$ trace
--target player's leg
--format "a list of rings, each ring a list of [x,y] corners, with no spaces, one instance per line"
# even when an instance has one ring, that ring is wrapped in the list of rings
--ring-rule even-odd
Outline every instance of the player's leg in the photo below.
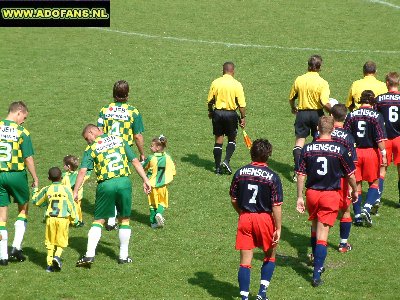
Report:
[[[10,259],[21,262],[26,260],[26,257],[23,255],[21,246],[25,233],[27,225],[28,211],[28,205],[30,196],[27,175],[26,171],[22,171],[20,172],[7,172],[8,180],[8,186],[10,193],[13,197],[15,203],[17,203],[19,213],[16,221],[14,224],[15,229],[15,233],[10,254]]]
[[[238,118],[236,112],[227,112],[227,114],[225,122],[225,133],[228,139],[228,143],[226,147],[226,153],[224,161],[222,162],[222,166],[228,174],[232,174],[232,170],[230,166],[230,161],[233,154],[236,148],[236,140],[238,129]]]
[[[116,202],[116,206],[118,211],[119,219],[119,233],[120,247],[118,263],[121,264],[133,262],[129,255],[129,243],[131,235],[130,219],[132,203],[132,185],[130,179],[127,177],[122,177],[115,180],[118,182],[118,190]]]
[[[163,227],[165,223],[164,212],[166,207],[168,207],[168,192],[167,187],[165,184],[163,187],[157,188],[158,198],[157,205],[157,209],[155,218],[157,222],[158,227]]]
[[[115,199],[114,186],[113,184],[116,179],[114,178],[102,182],[97,185],[95,203],[94,220],[90,229],[88,233],[88,237],[87,248],[86,254],[79,259],[76,264],[77,267],[90,267],[94,260],[96,250],[97,246],[102,234],[102,228],[104,227],[105,219],[112,217],[115,213]]]
[[[224,136],[223,133],[223,128],[221,122],[221,112],[217,110],[215,110],[213,114],[212,122],[213,128],[213,133],[215,137],[215,142],[213,150],[213,153],[215,165],[215,171],[216,175],[221,173],[220,167],[222,156],[222,149]]]
[[[362,226],[363,224],[362,218],[361,215],[362,197],[362,181],[357,181],[358,199],[359,200],[351,205],[353,205],[354,221],[354,225],[357,226]]]
[[[55,218],[56,230],[56,234],[55,238],[56,242],[55,244],[56,246],[54,255],[52,263],[53,268],[57,271],[61,271],[62,265],[61,255],[62,255],[64,248],[68,247],[69,233],[69,218]]]
[[[307,111],[299,111],[296,115],[296,119],[294,124],[295,132],[295,145],[293,149],[294,169],[298,165],[302,149],[304,146],[306,138],[310,133],[310,129],[307,125],[306,123],[308,118]],[[294,172],[293,181],[297,181],[297,176]]]
[[[6,206],[1,206],[0,209],[0,265],[8,265],[8,247],[7,242],[8,244],[8,233],[6,227],[6,223],[8,215],[8,207]]]
[[[400,208],[400,163],[398,164],[397,165],[398,181],[398,189],[399,201],[398,205]]]
[[[271,247],[268,251],[264,252],[265,256],[264,255],[263,263],[261,269],[261,275],[260,286],[259,291],[257,296],[257,300],[260,300],[267,299],[267,291],[271,281],[274,271],[275,267],[276,247],[272,248]]]
[[[113,216],[108,218],[107,221],[107,225],[106,223],[105,229],[108,231],[116,230],[118,229],[117,220],[117,210],[118,209],[114,208],[114,212]]]
[[[345,209],[344,211],[341,211],[342,217],[341,215],[340,222],[340,241],[338,249],[338,251],[343,253],[352,250],[352,246],[348,243],[348,237],[349,239],[352,224],[352,220],[350,210],[350,205],[348,205]]]
[[[317,222],[317,238],[315,250],[314,261],[314,265],[312,285],[316,287],[322,284],[321,275],[324,271],[324,265],[327,254],[327,243],[330,225],[321,222]]]
[[[252,259],[253,255],[253,250],[240,250],[240,264],[238,272],[238,280],[241,298],[243,300],[247,300],[249,295],[250,282],[251,264]]]
[[[148,195],[148,199],[150,215],[149,216],[150,224],[151,228],[156,229],[158,226],[155,218],[156,214],[157,207],[158,203],[158,195],[157,190],[156,188],[152,188],[150,193]]]

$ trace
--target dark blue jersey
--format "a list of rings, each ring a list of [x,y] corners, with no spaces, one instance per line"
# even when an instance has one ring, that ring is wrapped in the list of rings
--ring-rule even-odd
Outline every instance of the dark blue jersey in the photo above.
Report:
[[[355,140],[351,133],[343,128],[344,127],[337,127],[339,126],[335,127],[331,135],[332,140],[336,141],[342,144],[346,147],[348,148],[352,155],[353,161],[357,161],[357,155],[355,147],[356,147]],[[319,137],[319,133],[318,131],[316,135],[313,140],[314,141],[315,141],[320,138]]]
[[[318,190],[337,190],[341,189],[340,180],[344,175],[350,175],[355,171],[355,167],[351,153],[347,147],[340,143],[332,140],[325,140],[319,139],[304,146],[300,158],[298,167],[296,169],[297,174],[307,176],[306,185],[307,188]]]
[[[386,132],[382,115],[377,111],[368,106],[361,106],[359,109],[352,112],[347,115],[344,126],[344,129],[349,130],[355,139],[357,148],[378,148],[378,143],[386,139]]]
[[[376,97],[376,107],[378,111],[382,114],[385,124],[386,131],[388,139],[393,139],[400,136],[400,92],[390,92],[383,94]]]
[[[251,212],[272,212],[272,206],[279,205],[283,202],[283,194],[281,181],[278,175],[274,172],[265,164],[257,163],[254,162],[237,170],[233,177],[230,189],[230,196],[236,199],[238,205],[241,210]]]

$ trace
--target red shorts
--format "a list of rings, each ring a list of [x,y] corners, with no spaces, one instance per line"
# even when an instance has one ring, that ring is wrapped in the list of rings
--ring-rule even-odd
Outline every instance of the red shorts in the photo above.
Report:
[[[274,230],[276,230],[274,220],[271,213],[258,213],[242,212],[239,217],[237,233],[236,240],[236,250],[249,250],[253,249],[257,247],[262,248],[265,253],[268,250],[273,247],[272,243]]]
[[[391,164],[392,160],[396,166],[397,165],[400,163],[400,137],[398,137],[393,139],[387,140],[386,139],[385,144],[387,155],[387,164],[388,166]]]
[[[339,191],[341,199],[340,198],[339,210],[344,211],[346,211],[349,206],[350,206],[351,202],[351,198],[347,197],[349,196],[349,187],[348,180],[345,178],[341,178],[341,188]]]
[[[341,199],[340,192],[335,190],[333,191],[323,191],[310,189],[306,189],[306,203],[310,221],[316,219],[320,222],[329,226],[333,226],[337,217],[340,203]]]
[[[356,148],[357,155],[356,170],[356,181],[366,181],[370,183],[374,181],[380,177],[380,166],[382,162],[382,157],[379,149],[369,148]]]

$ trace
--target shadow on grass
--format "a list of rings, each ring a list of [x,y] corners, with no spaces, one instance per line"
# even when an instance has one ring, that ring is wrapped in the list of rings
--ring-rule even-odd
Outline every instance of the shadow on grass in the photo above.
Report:
[[[208,272],[196,272],[194,278],[189,278],[188,283],[192,285],[198,286],[206,290],[212,297],[229,300],[237,298],[232,295],[239,295],[239,288],[229,283],[217,280],[214,277],[214,275]]]
[[[198,154],[187,154],[181,158],[182,163],[183,162],[187,162],[197,167],[202,168],[203,168],[208,171],[213,171],[214,169],[214,161],[205,159],[199,157]]]
[[[30,262],[31,262],[44,269],[47,267],[47,251],[45,247],[43,245],[43,249],[40,251],[37,250],[37,249],[30,247],[25,247],[23,248],[24,254],[26,254]]]
[[[104,241],[105,237],[103,235],[99,242],[96,249],[96,254],[102,253],[111,258],[117,260],[118,256],[115,251],[118,251],[118,249],[113,249],[107,246],[111,245],[111,243]],[[70,237],[69,242],[69,246],[73,249],[75,250],[82,255],[86,252],[87,242],[87,238],[85,237]]]
[[[149,216],[149,215],[141,213],[135,209],[132,209],[131,220],[132,218],[133,222],[138,222],[148,226],[150,225]]]
[[[310,243],[310,237],[302,234],[293,233],[286,227],[282,225],[281,240],[288,242],[290,246],[296,249],[297,253],[297,257],[289,256],[279,253],[280,249],[278,248],[276,260],[276,265],[279,267],[289,267],[293,269],[298,275],[302,276],[305,280],[309,281],[311,278],[310,274],[312,270],[310,266],[307,265],[309,261],[307,255],[308,247]],[[254,258],[262,261],[264,258],[264,253],[258,253],[260,252],[254,254]]]
[[[382,202],[383,206],[391,207],[392,208],[397,208],[398,210],[399,206],[399,202],[397,201],[393,201],[386,198],[382,198]],[[383,194],[385,193],[383,190]]]
[[[82,212],[83,212],[90,215],[93,219],[95,205],[88,200],[87,198],[83,198],[81,202],[81,206]],[[84,220],[85,224],[87,221],[88,220]]]
[[[289,181],[291,181],[294,179],[292,178],[294,170],[293,165],[285,163],[279,162],[270,158],[268,160],[268,164],[270,168],[274,171],[278,173],[284,177]]]

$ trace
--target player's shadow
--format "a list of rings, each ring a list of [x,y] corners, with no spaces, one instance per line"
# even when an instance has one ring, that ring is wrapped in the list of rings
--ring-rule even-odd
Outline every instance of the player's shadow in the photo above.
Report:
[[[25,253],[29,260],[29,261],[44,269],[47,267],[47,255],[46,250],[44,247],[43,251],[38,251],[37,249],[30,247],[24,247],[24,255]]]
[[[135,223],[135,221],[141,223],[145,225],[149,225],[150,223],[149,219],[149,215],[144,214],[135,209],[132,209],[132,218]]]
[[[218,280],[214,278],[214,275],[208,272],[200,272],[195,273],[193,278],[188,278],[188,283],[192,285],[198,286],[206,290],[212,297],[216,298],[229,300],[236,299],[236,297],[232,296],[238,294],[238,287],[233,285],[230,283]]]
[[[208,171],[213,171],[214,167],[214,161],[209,160],[205,159],[199,157],[198,154],[187,154],[180,159],[182,160],[180,161],[189,163],[197,167],[202,168],[203,168]]]
[[[278,173],[285,178],[290,181],[292,181],[292,178],[294,170],[292,165],[290,164],[280,162],[270,158],[268,160],[268,166],[273,170]]]
[[[399,202],[390,200],[386,198],[383,198],[383,196],[381,200],[384,207],[398,208],[399,208]],[[385,193],[383,190],[383,194]]]
[[[288,242],[290,246],[296,249],[297,253],[297,257],[285,255],[282,253],[280,253],[280,249],[277,250],[276,265],[282,267],[290,267],[298,274],[308,281],[312,278],[310,274],[312,271],[311,267],[307,265],[308,261],[307,253],[310,242],[310,237],[305,235],[291,232],[286,226],[282,226],[281,236],[281,240]],[[257,252],[254,256],[255,259],[262,260],[264,259],[264,253]]]
[[[114,249],[107,246],[113,245],[110,243],[105,241],[103,237],[99,242],[96,249],[96,254],[102,253],[112,259],[117,260],[118,256],[115,252],[116,249]],[[87,238],[85,237],[70,237],[69,240],[69,246],[76,251],[81,254],[85,253],[86,252],[87,242]]]
[[[95,207],[94,203],[90,202],[87,198],[83,198],[81,202],[81,206],[82,212],[83,212],[90,215],[91,216],[93,216],[94,212],[94,207]],[[84,219],[85,223],[87,222]]]

